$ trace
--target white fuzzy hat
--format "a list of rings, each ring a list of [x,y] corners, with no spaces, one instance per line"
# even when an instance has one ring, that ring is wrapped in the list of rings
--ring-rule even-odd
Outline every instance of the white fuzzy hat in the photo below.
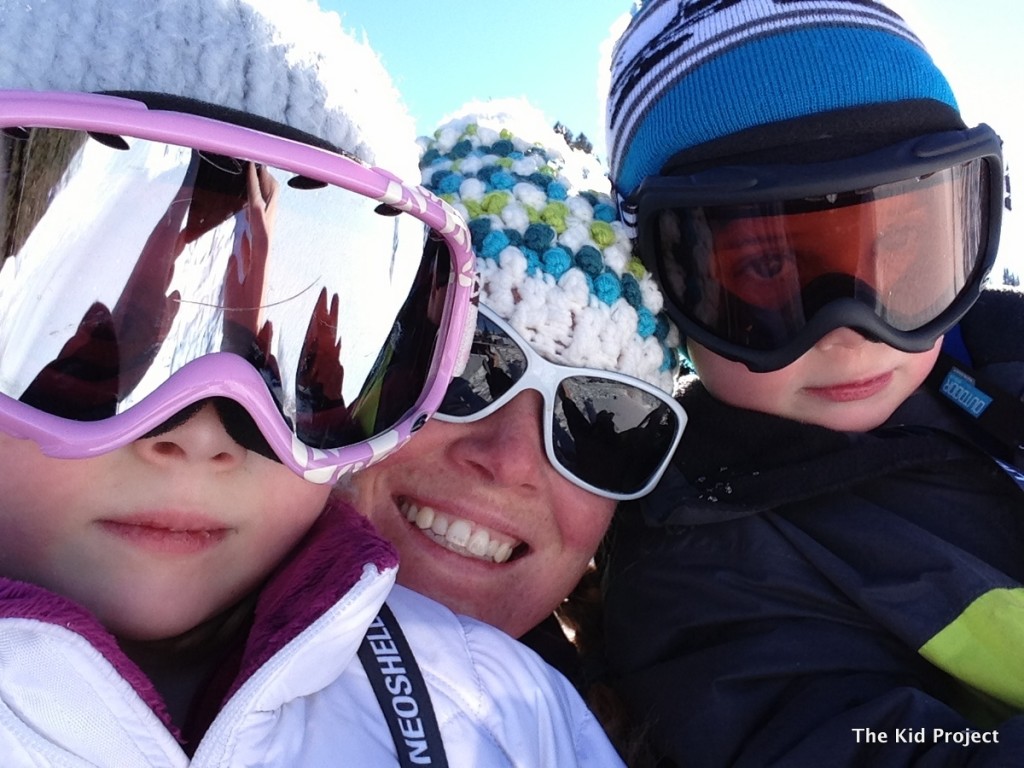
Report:
[[[79,91],[152,91],[190,98],[254,114],[314,135],[368,163],[384,167],[406,180],[416,179],[415,128],[387,72],[369,46],[343,31],[338,14],[322,12],[313,0],[0,0],[0,88]]]
[[[420,140],[425,152],[420,162],[423,185],[453,205],[466,218],[472,236],[481,288],[480,301],[508,321],[543,357],[562,364],[621,372],[647,381],[672,393],[680,359],[678,331],[664,312],[662,293],[633,253],[629,230],[619,221],[613,202],[605,192],[581,191],[581,185],[606,186],[606,178],[593,158],[571,150],[546,119],[528,104],[506,105],[468,105],[427,139]]]

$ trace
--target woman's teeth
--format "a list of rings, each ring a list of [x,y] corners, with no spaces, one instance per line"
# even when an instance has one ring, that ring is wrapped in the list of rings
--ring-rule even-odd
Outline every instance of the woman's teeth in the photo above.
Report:
[[[519,542],[501,536],[497,533],[463,519],[451,517],[428,506],[419,506],[403,499],[400,503],[400,509],[409,522],[413,524],[436,542],[457,553],[499,563],[508,561]]]

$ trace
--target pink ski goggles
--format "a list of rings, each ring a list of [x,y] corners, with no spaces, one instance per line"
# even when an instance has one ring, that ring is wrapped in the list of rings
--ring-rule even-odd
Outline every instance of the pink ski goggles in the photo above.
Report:
[[[329,150],[313,137],[227,110],[212,120],[209,105],[135,93],[132,97],[0,90],[0,431],[33,441],[50,457],[83,458],[111,451],[161,428],[177,414],[207,399],[248,414],[266,451],[309,481],[326,483],[381,458],[404,442],[438,407],[453,375],[461,369],[472,333],[473,260],[467,231],[455,211],[424,189],[405,185],[392,175]]]

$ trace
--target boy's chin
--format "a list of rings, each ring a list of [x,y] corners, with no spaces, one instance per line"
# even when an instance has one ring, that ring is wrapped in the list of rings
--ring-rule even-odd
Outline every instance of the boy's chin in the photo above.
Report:
[[[865,404],[847,405],[840,407],[831,408],[821,413],[812,413],[802,414],[797,420],[836,431],[847,432],[868,432],[882,425],[891,417],[895,410],[895,406],[882,406]]]

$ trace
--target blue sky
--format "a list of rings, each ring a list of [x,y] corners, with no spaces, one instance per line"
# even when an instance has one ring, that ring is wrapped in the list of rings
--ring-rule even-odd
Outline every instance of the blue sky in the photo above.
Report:
[[[602,105],[597,86],[602,45],[608,42],[613,24],[629,11],[632,0],[479,0],[319,0],[324,8],[338,12],[346,28],[365,35],[392,75],[422,133],[430,133],[445,115],[472,99],[526,97],[553,121],[559,120],[576,133],[585,132],[603,157],[604,137]],[[1024,54],[1024,2],[1008,0],[888,0],[891,6],[905,16],[951,81],[967,123],[988,122],[1004,137],[1011,175],[1017,180],[1017,210],[1005,217],[1000,263],[1009,263],[1024,277],[1024,156]]]
[[[369,43],[380,55],[417,122],[419,133],[431,133],[446,115],[473,99],[526,97],[553,121],[560,120],[575,133],[583,133],[603,147],[603,115],[599,114],[597,79],[600,43],[608,38],[612,22],[630,10],[631,0],[512,0],[500,3],[493,0],[320,0],[322,7],[338,12],[346,29],[365,33]]]

